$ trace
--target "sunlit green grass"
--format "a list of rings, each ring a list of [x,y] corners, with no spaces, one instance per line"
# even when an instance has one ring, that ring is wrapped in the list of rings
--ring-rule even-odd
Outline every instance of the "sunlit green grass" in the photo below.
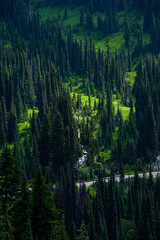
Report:
[[[109,151],[101,153],[99,153],[100,158],[105,161],[103,162],[107,162],[106,161],[110,160],[111,156],[111,150],[109,150]]]
[[[114,99],[113,104],[115,108],[115,113],[116,113],[118,109],[120,110],[124,121],[127,120],[128,120],[130,111],[130,107],[125,106],[117,100],[115,100]]]
[[[113,142],[116,142],[118,138],[118,127],[115,127],[115,131],[112,136],[113,140]]]
[[[59,16],[57,15],[61,15],[62,11],[62,8],[60,7],[53,8],[49,7],[42,7],[44,8],[39,8],[39,13],[42,18],[42,20],[46,20],[46,19],[55,17],[55,18]]]
[[[72,29],[72,33],[75,38],[80,41],[84,41],[87,37],[87,39],[93,38],[92,39],[95,43],[95,48],[97,52],[100,46],[101,50],[103,50],[104,54],[107,52],[107,46],[109,45],[111,52],[115,52],[115,50],[120,51],[124,45],[125,41],[124,40],[124,11],[122,11],[118,13],[119,26],[119,31],[115,33],[110,34],[109,36],[105,36],[100,32],[97,31],[97,18],[99,14],[103,19],[105,15],[106,14],[99,13],[97,12],[93,14],[94,31],[90,31],[86,30],[85,24],[86,20],[86,11],[84,7],[73,7],[75,6],[69,5],[71,6],[66,6],[67,12],[67,17],[65,20],[64,17],[65,6],[51,6],[40,8],[39,7],[39,12],[42,19],[44,21],[49,18],[51,19],[53,18],[57,19],[57,20],[62,26],[64,36],[66,36],[67,31],[69,30],[69,26],[71,25]],[[133,29],[138,27],[137,26],[137,21],[141,22],[142,20],[142,16],[141,12],[133,10],[129,12],[128,17],[129,22]],[[80,26],[80,12],[81,8],[83,8],[84,12],[84,26]],[[150,41],[150,34],[146,33],[144,33],[143,37],[145,45],[146,43],[147,45]],[[135,45],[136,40],[135,36],[131,36],[131,45]]]
[[[30,124],[29,120],[32,118],[33,114],[33,109],[28,109],[28,116],[26,121],[24,122],[18,123],[17,127],[18,127],[19,134],[20,138],[20,142],[23,142],[24,140],[24,135],[28,133],[26,132],[28,132],[30,128]],[[34,109],[35,114],[38,114],[38,110],[36,109]]]
[[[66,7],[67,11],[67,17],[68,18],[64,19],[64,15],[65,7],[56,6],[54,7],[49,7],[51,6],[47,7],[39,8],[39,12],[42,18],[42,20],[45,20],[49,18],[55,18],[65,25],[69,25],[74,26],[78,24],[79,24],[80,12],[80,8],[76,8],[76,9],[70,7]]]
[[[18,130],[20,134],[27,130],[28,128],[29,130],[30,124],[30,123],[26,121],[22,123],[19,123],[18,126]]]
[[[82,107],[86,105],[89,105],[89,97],[87,95],[83,94],[79,94],[75,93],[76,98],[77,100],[77,96],[80,95],[81,95],[81,99]],[[96,101],[98,104],[98,99],[95,97],[91,96],[90,99],[91,107],[94,107],[94,102]],[[73,98],[74,93],[72,91],[71,96],[72,100]]]
[[[133,86],[135,82],[135,79],[137,75],[136,71],[132,71],[134,72],[127,72],[125,77],[125,81],[126,79],[130,87],[134,87]]]
[[[85,105],[89,105],[89,98],[86,92],[87,87],[83,87],[82,84],[82,78],[77,76],[72,76],[71,78],[72,84],[72,88],[71,97],[73,100],[74,92],[77,100],[77,95],[81,95],[82,108]],[[116,96],[114,94],[113,99],[113,104],[115,111],[116,114],[119,107],[120,112],[121,111],[124,122],[126,120],[128,120],[130,111],[130,107],[128,107],[124,105],[119,101],[121,100],[116,100]],[[136,74],[134,71],[133,73],[129,73],[128,77],[128,81],[129,81],[131,85],[134,84],[134,79],[136,75]],[[92,109],[94,106],[95,100],[97,105],[99,101],[98,97],[92,96],[90,98],[90,102]],[[78,78],[78,83],[77,85],[73,85],[75,84],[75,79]]]
[[[93,198],[94,197],[96,196],[96,191],[95,187],[91,186],[87,188],[87,189]]]
[[[70,7],[66,6],[67,12],[67,17],[68,18],[64,19],[64,15],[65,7],[56,6],[52,7],[48,6],[50,7],[47,7],[39,8],[39,12],[41,17],[44,21],[49,18],[54,18],[58,20],[64,27],[64,31],[63,32],[65,36],[66,32],[67,26],[71,25],[72,27],[72,31],[73,35],[76,39],[80,41],[80,40],[84,41],[86,38],[89,39],[92,37],[92,39],[95,43],[95,48],[98,52],[99,46],[103,51],[105,54],[107,51],[107,45],[111,46],[110,47],[111,52],[114,52],[115,50],[119,51],[122,47],[124,44],[123,32],[120,32],[114,33],[106,37],[101,33],[97,31],[97,18],[99,14],[103,18],[104,18],[104,14],[98,13],[94,13],[93,16],[94,30],[90,32],[86,30],[85,25],[85,20],[86,12],[84,9],[84,26],[80,26],[80,11],[81,7],[79,8],[75,8],[71,6]],[[124,20],[124,13],[122,12],[120,13],[119,14],[121,24]]]
[[[10,43],[6,43],[5,45],[4,43],[4,48],[8,48],[6,49],[12,48],[12,44]]]
[[[29,109],[28,112],[28,118],[30,119],[33,115],[33,109]],[[38,109],[36,108],[34,108],[34,113],[37,114],[38,114]]]
[[[18,123],[17,126],[18,131],[19,135],[19,143],[23,143],[24,142],[24,138],[27,133],[29,133],[30,127],[30,123],[29,121],[33,115],[33,109],[28,109],[28,113],[27,120],[23,122]],[[12,151],[14,147],[14,143],[9,143],[8,146]],[[35,114],[38,114],[38,110],[36,109],[34,109]],[[3,150],[0,150],[0,154],[2,151]]]

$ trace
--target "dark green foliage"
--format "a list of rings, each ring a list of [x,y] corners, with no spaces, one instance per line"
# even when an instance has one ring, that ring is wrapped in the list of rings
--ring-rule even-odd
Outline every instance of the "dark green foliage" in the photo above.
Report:
[[[86,229],[85,226],[84,222],[83,222],[79,230],[78,231],[78,235],[76,239],[77,240],[89,240],[88,234]]]
[[[89,239],[97,240],[96,239],[95,224],[94,218],[92,214],[91,214],[89,222],[88,232],[89,236]]]
[[[31,240],[33,239],[32,234],[31,224],[30,220],[31,214],[31,201],[30,203],[31,198],[31,194],[29,190],[28,189],[26,177],[24,177],[22,181],[19,197],[15,202],[15,204],[13,210],[13,217],[15,220],[13,223],[15,231],[14,230],[14,234],[17,240],[22,238],[20,237],[24,236],[22,237],[27,240]]]
[[[50,158],[49,150],[50,144],[50,136],[51,128],[51,124],[47,115],[46,116],[45,114],[44,119],[42,123],[40,134],[39,141],[38,143],[40,156],[40,161],[43,166],[47,166]]]
[[[67,14],[68,16],[67,10],[65,7],[64,14],[64,19],[67,19]]]
[[[160,223],[159,214],[160,204],[159,177],[154,182],[151,172],[152,163],[158,154],[160,135],[160,89],[159,85],[160,73],[159,41],[160,37],[160,7],[159,0],[136,0],[132,1],[116,0],[48,0],[44,1],[14,0],[0,0],[0,7],[0,144],[1,149],[8,143],[13,145],[13,156],[8,147],[3,148],[0,169],[0,237],[4,240],[76,240],[80,239],[101,240],[120,240],[124,239],[141,240],[159,240]],[[92,177],[99,174],[98,181],[93,189],[87,190],[83,183],[78,191],[76,184],[78,173],[77,161],[82,153],[80,143],[84,145],[88,152],[86,163]],[[87,30],[86,39],[78,40],[73,37],[71,27],[66,27],[65,20],[70,18],[69,7],[77,8],[80,13],[79,19],[80,31]],[[38,11],[31,10],[45,6],[53,7],[60,4],[63,9],[64,17],[60,23],[55,19],[42,21]],[[115,171],[120,174],[120,183],[116,183],[113,171],[109,183],[104,182],[102,173],[98,174],[98,167],[102,168],[104,173],[114,165]],[[125,42],[123,49],[113,50],[114,40],[122,31]],[[135,177],[126,182],[124,177],[125,167],[136,165]],[[112,49],[107,47],[106,51],[97,48],[98,37],[95,44],[93,39],[97,34],[99,38],[104,37],[106,46],[110,41]],[[149,178],[140,179],[137,172],[147,165],[151,165]],[[130,108],[129,120],[124,121],[123,112],[125,108],[122,104]],[[20,181],[21,176],[19,168],[26,172],[29,182],[24,178]],[[137,72],[136,80],[130,79],[128,72],[132,75],[132,70]],[[67,86],[74,92],[72,101]],[[151,37],[150,43],[145,43],[147,37]],[[83,96],[87,98],[88,103],[84,104]],[[96,25],[94,15],[98,16]],[[74,35],[78,34],[73,26]],[[78,132],[82,133],[78,140]],[[110,159],[105,159],[106,154]],[[42,174],[40,169],[39,164],[42,168]]]
[[[74,222],[73,221],[70,223],[69,232],[69,240],[76,240],[76,227]]]
[[[5,147],[2,153],[2,157],[0,165],[0,201],[2,205],[2,210],[3,214],[7,214],[8,208],[12,206],[14,198],[17,196],[19,190],[20,182],[20,171],[16,163],[16,160],[12,157],[11,150],[7,147]]]
[[[155,121],[153,111],[152,99],[152,95],[150,93],[151,89],[148,81],[149,79],[147,75],[148,74],[143,75],[142,68],[142,62],[140,62],[138,68],[138,75],[136,79],[135,89],[136,101],[136,115],[137,127],[139,132],[138,147],[138,152],[139,156],[143,156],[142,155],[147,157],[147,152],[152,152],[153,154],[156,153],[157,149],[157,138],[155,126]]]
[[[86,16],[86,26],[87,30],[93,30],[93,17],[91,13],[89,11]]]
[[[32,232],[30,220],[29,218],[27,224],[26,222],[25,230],[22,236],[24,240],[33,240]]]
[[[82,8],[80,11],[80,25],[82,26],[84,23],[84,13]]]
[[[63,215],[62,218],[62,219],[59,226],[56,226],[55,231],[53,235],[54,236],[53,239],[56,238],[54,239],[63,240],[68,240],[68,239],[65,229],[65,220]]]
[[[125,32],[124,36],[126,47],[129,48],[130,44],[130,30],[128,21],[126,17],[125,18]]]
[[[33,239],[39,238],[38,239],[40,240],[45,238],[46,239],[49,237],[54,221],[57,217],[58,213],[54,206],[52,196],[46,183],[41,173],[41,171],[39,167],[33,186],[32,201],[32,206],[31,219],[32,223]]]
[[[62,165],[66,165],[65,158],[66,158],[65,153],[65,131],[62,118],[60,113],[59,113],[56,109],[53,121],[52,132],[52,144],[51,142],[52,148],[52,159],[53,169],[55,169],[55,171],[59,170]]]

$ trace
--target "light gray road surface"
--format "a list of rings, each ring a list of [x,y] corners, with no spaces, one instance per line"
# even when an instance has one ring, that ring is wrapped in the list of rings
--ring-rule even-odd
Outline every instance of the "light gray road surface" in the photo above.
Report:
[[[87,186],[85,187],[89,187],[94,183],[97,181],[92,181],[90,182],[85,182],[83,183]],[[158,177],[157,176],[157,175],[160,176],[160,172],[152,172],[153,179],[154,178]],[[124,179],[134,178],[134,175],[125,175]],[[116,175],[115,178],[115,179],[118,183],[120,180],[120,175]],[[81,183],[77,183],[77,187],[79,188],[82,184]],[[139,176],[141,178],[143,178],[143,173],[140,173]],[[145,173],[145,176],[148,178],[149,177],[149,173]],[[105,181],[108,182],[109,180],[109,178],[105,178]]]

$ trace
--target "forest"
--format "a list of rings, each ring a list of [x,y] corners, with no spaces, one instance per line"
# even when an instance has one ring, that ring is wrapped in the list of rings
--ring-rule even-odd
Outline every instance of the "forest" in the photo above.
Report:
[[[160,47],[160,0],[0,0],[0,240],[160,240],[160,177],[158,173],[160,166]]]

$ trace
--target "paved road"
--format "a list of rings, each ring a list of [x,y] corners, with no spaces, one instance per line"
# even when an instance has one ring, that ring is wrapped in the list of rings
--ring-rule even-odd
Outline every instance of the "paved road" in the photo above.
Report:
[[[92,182],[85,182],[86,187],[90,187],[94,182],[95,184],[95,181],[90,181]],[[158,174],[160,177],[160,172],[152,172],[153,178],[156,178]],[[133,175],[125,175],[124,179],[134,178],[133,177],[135,176]],[[118,183],[120,180],[120,175],[116,175],[115,178],[115,179]],[[149,173],[147,173],[144,175],[148,178],[149,177]],[[81,183],[77,183],[77,187],[80,187],[81,185]],[[143,173],[142,173],[138,175],[140,176],[139,177],[143,178],[141,177],[143,177]],[[109,178],[105,178],[105,181],[108,182],[109,180]]]

